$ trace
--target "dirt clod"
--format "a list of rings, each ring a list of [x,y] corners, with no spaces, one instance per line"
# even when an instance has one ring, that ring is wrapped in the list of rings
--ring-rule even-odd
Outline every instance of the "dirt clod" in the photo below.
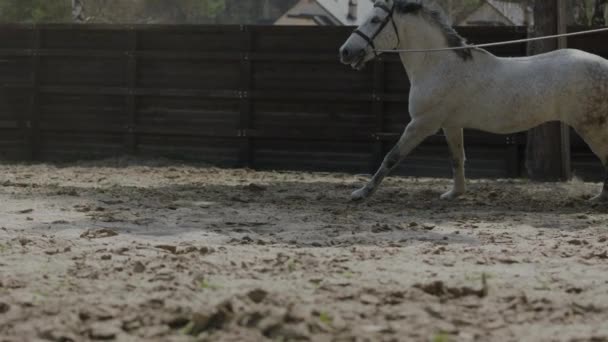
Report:
[[[171,245],[156,245],[155,247],[159,249],[167,251],[171,253],[176,254],[177,252],[177,246]]]
[[[104,228],[100,229],[90,229],[86,231],[80,235],[80,238],[93,239],[98,239],[112,237],[117,236],[118,234],[115,230],[107,228]]]
[[[431,295],[439,297],[443,299],[456,299],[468,296],[476,296],[481,298],[487,296],[488,291],[486,282],[484,279],[482,289],[475,289],[468,287],[452,287],[448,286],[442,281],[434,281],[430,283],[422,284],[417,284],[413,286]]]
[[[248,190],[254,192],[262,192],[266,190],[268,188],[265,186],[253,183],[251,183],[245,188]]]
[[[102,322],[97,322],[92,324],[89,333],[89,337],[94,340],[112,340],[120,333],[120,329],[115,326],[112,321],[108,323]]]
[[[267,297],[268,293],[268,292],[262,289],[257,289],[250,291],[247,295],[252,301],[256,303],[260,303]]]
[[[133,267],[133,272],[138,273],[142,273],[146,270],[146,266],[141,262],[140,261],[136,261]]]

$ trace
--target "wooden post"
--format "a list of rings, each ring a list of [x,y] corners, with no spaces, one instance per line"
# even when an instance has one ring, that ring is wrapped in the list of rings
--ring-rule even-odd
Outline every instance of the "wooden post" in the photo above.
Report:
[[[571,151],[570,127],[566,123],[561,123],[561,151],[562,173],[562,179],[568,180],[572,178]],[[563,34],[567,33],[568,21],[568,12],[566,0],[557,0],[557,21],[558,23],[557,34]],[[568,47],[568,37],[562,37],[558,39],[558,49],[564,49]]]
[[[567,175],[564,173],[566,160],[567,159],[563,152],[567,149],[569,150],[569,145],[566,147],[562,145],[567,138],[561,123],[557,122],[551,122],[530,130],[528,134],[526,154],[526,166],[530,179],[541,181],[556,181],[566,179]],[[558,4],[564,0],[534,0],[534,28],[528,33],[532,37],[557,34],[558,29]],[[556,50],[558,45],[556,40],[544,40],[528,43],[528,54],[533,55]]]
[[[372,100],[372,110],[375,120],[375,133],[384,133],[384,112],[385,108],[383,96],[385,91],[385,63],[381,56],[374,61],[374,76]],[[379,166],[384,156],[384,143],[382,139],[379,135],[375,135],[376,141],[374,142],[370,167],[371,173],[373,174]]]
[[[136,130],[137,120],[137,97],[136,93],[137,83],[137,62],[138,34],[136,28],[129,28],[128,34],[129,38],[130,49],[127,53],[127,93],[126,104],[127,108],[126,113],[127,115],[125,129],[125,152],[128,154],[137,154],[137,134]]]
[[[252,116],[251,89],[253,84],[251,53],[253,49],[254,39],[253,31],[247,26],[243,25],[241,28],[242,40],[241,46],[242,46],[240,66],[240,70],[241,84],[239,93],[240,111],[239,137],[241,140],[239,158],[239,166],[250,168],[254,166],[253,153],[253,146],[252,138],[249,133],[250,129],[253,127]]]
[[[40,72],[41,60],[40,53],[42,34],[40,28],[34,26],[33,31],[34,41],[33,51],[31,59],[31,69],[30,80],[31,84],[30,113],[28,120],[26,121],[28,145],[29,144],[28,159],[32,160],[36,160],[40,158],[40,144],[41,140],[40,119]]]

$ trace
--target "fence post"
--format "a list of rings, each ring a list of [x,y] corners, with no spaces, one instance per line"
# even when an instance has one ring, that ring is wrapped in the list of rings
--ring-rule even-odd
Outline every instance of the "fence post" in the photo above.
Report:
[[[567,180],[572,178],[571,148],[570,128],[566,123],[561,123],[561,149],[562,173],[562,177]],[[566,1],[561,1],[557,0],[557,12],[558,10],[557,19],[558,23],[557,34],[563,34],[567,33],[568,18],[568,14]],[[564,49],[568,47],[568,37],[560,37],[558,40],[558,49]]]
[[[529,130],[526,149],[526,166],[529,178],[533,180],[544,181],[556,181],[565,179],[564,168],[565,163],[564,156],[564,150],[569,149],[562,146],[564,137],[562,124],[558,122],[550,122]],[[558,29],[558,4],[564,1],[556,0],[549,1],[545,0],[534,0],[534,30],[530,32],[530,36],[538,36],[555,34]],[[553,40],[542,40],[528,43],[528,53],[532,55],[557,50],[558,44]]]
[[[127,116],[125,126],[125,152],[128,154],[137,154],[137,134],[136,130],[137,120],[137,97],[136,93],[137,83],[137,68],[138,60],[137,56],[138,42],[138,33],[135,27],[128,27],[129,49],[126,54],[127,58],[127,96],[126,100],[127,108],[126,112]]]
[[[241,43],[240,78],[240,86],[239,95],[240,107],[239,140],[241,138],[238,162],[240,167],[245,167],[249,168],[254,166],[253,153],[253,143],[249,131],[253,126],[252,113],[251,93],[253,82],[253,72],[251,56],[254,45],[254,33],[249,26],[243,25],[241,28]]]
[[[372,113],[374,117],[374,136],[376,140],[373,144],[372,156],[370,164],[370,169],[372,174],[374,173],[382,161],[384,152],[384,143],[381,137],[378,133],[384,133],[384,121],[385,103],[384,94],[386,86],[385,83],[385,60],[380,56],[374,61],[373,78],[372,105]]]
[[[40,28],[34,24],[33,29],[33,44],[31,58],[31,70],[30,79],[31,85],[30,110],[29,117],[26,121],[28,145],[28,160],[36,160],[40,158],[40,144],[41,140],[40,119],[40,74],[41,60],[40,53],[42,34]]]
[[[506,159],[507,165],[506,170],[506,174],[508,178],[516,178],[520,177],[520,173],[521,165],[520,163],[521,159],[519,147],[519,143],[516,135],[509,135],[506,139],[507,149],[506,153],[507,155]]]

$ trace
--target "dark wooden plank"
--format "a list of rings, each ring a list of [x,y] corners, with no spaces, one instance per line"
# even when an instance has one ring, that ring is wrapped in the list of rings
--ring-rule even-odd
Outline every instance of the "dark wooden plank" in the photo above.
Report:
[[[29,118],[26,123],[27,131],[26,136],[28,137],[29,147],[29,159],[34,160],[39,159],[41,147],[40,126],[40,105],[39,107],[40,93],[41,65],[41,57],[35,52],[31,58],[31,104]],[[38,29],[35,29],[33,35],[33,45],[34,49],[39,49],[42,44],[42,31]]]
[[[139,135],[145,134],[146,135],[173,136],[205,137],[238,138],[242,137],[241,130],[217,127],[208,127],[204,128],[183,126],[167,127],[149,125],[144,125],[140,124],[134,131]]]
[[[292,139],[256,139],[255,157],[257,169],[270,169],[349,172],[358,173],[366,173],[368,169],[369,156],[371,152],[371,146],[368,141],[355,142],[349,141],[338,142],[334,141],[316,141]]]
[[[138,57],[135,55],[138,48],[138,33],[135,29],[128,32],[129,42],[129,51],[127,54],[127,82],[128,94],[126,98],[127,105],[125,133],[125,152],[128,154],[136,154],[137,150],[137,136],[135,132],[137,127],[137,97],[136,93],[138,74]]]
[[[257,88],[250,93],[250,98],[257,100],[281,100],[304,101],[342,101],[365,102],[372,102],[372,96],[371,92],[361,92],[353,93],[349,92],[323,91],[297,91],[299,92],[292,91],[270,90],[258,90]]]
[[[382,96],[386,90],[385,67],[385,63],[382,58],[378,58],[374,63],[374,76],[372,102],[373,100],[372,110],[375,120],[374,128],[376,132],[384,132],[385,112],[385,105]],[[370,162],[370,173],[374,173],[381,163],[384,157],[384,141],[381,139],[377,139],[373,144],[373,151]]]
[[[42,125],[62,125],[77,130],[78,125],[85,127],[103,127],[106,125],[120,127],[123,131],[126,124],[126,105],[124,96],[108,95],[55,94],[41,93],[39,103]]]
[[[44,43],[41,47],[45,53],[56,51],[61,52],[71,51],[77,54],[81,52],[94,53],[97,51],[100,53],[104,52],[109,53],[113,51],[118,52],[130,50],[130,43],[129,30],[120,29],[120,30],[97,29],[93,28],[83,29],[79,26],[74,27],[70,26],[66,27],[62,26],[50,27],[44,29],[45,35]]]
[[[0,120],[0,129],[14,129],[19,128],[19,121],[13,120]]]
[[[234,167],[238,166],[238,155],[240,147],[240,139],[236,137],[229,138],[215,137],[203,137],[183,135],[179,131],[177,135],[142,134],[138,136],[138,154],[144,156],[173,158],[183,160],[203,161],[210,164],[219,166]]]
[[[45,56],[41,58],[40,83],[44,86],[72,86],[125,87],[126,85],[126,70],[124,61],[126,54],[119,57],[103,58],[73,57]]]
[[[122,151],[124,136],[122,132],[118,132],[114,133],[110,132],[86,131],[81,132],[67,131],[58,131],[48,130],[41,133],[41,147],[39,159],[43,160],[47,160],[55,162],[59,160],[75,160],[104,158],[121,155]]]
[[[253,31],[246,26],[243,26],[240,46],[241,45],[243,49],[241,54],[240,69],[240,115],[240,122],[239,124],[241,140],[241,145],[239,153],[239,166],[251,168],[254,164],[253,155],[253,142],[252,137],[244,134],[253,127],[252,104],[250,95],[253,88],[253,63],[250,56],[254,46],[256,38]]]

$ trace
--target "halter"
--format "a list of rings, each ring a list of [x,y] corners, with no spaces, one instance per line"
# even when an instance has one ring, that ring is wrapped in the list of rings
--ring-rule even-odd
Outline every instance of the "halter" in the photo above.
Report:
[[[371,36],[368,36],[357,28],[353,33],[359,36],[365,40],[372,49],[376,57],[378,57],[378,51],[375,46],[374,39],[379,35],[389,22],[391,22],[398,40],[397,46],[401,45],[400,44],[400,39],[397,27],[393,17],[394,11],[394,4],[392,8],[390,8],[383,3],[377,2],[374,6],[374,8],[379,8],[385,11],[387,15],[385,19],[381,24],[377,31]]]

